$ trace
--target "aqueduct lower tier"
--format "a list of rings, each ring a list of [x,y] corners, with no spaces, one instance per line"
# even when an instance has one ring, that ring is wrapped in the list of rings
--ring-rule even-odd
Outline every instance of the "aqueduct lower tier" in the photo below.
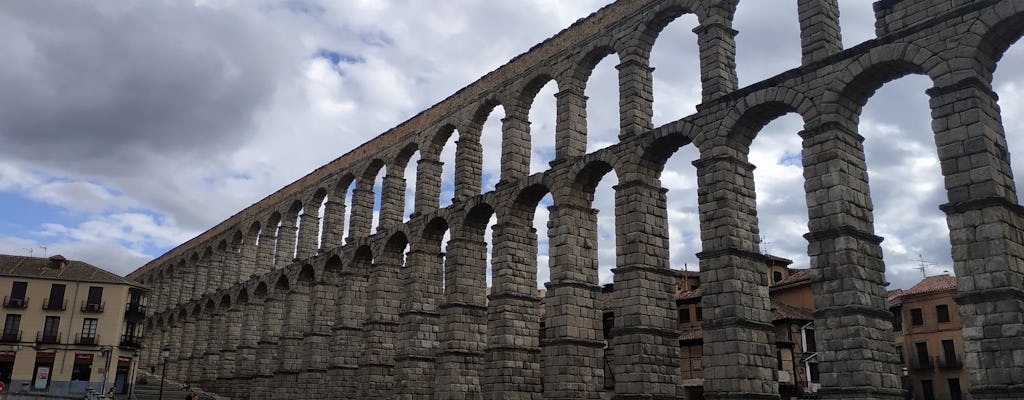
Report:
[[[949,198],[941,207],[948,220],[972,396],[976,399],[1019,399],[1024,391],[1024,213],[1017,199],[992,74],[1001,56],[1024,32],[1024,0],[885,0],[874,3],[877,38],[843,51],[836,0],[799,0],[803,66],[744,88],[737,88],[733,18],[737,0],[622,0],[605,7],[418,115],[251,206],[130,274],[153,289],[143,364],[159,365],[161,345],[170,344],[169,376],[238,397],[267,398],[494,398],[531,399],[600,398],[604,341],[597,298],[594,185],[604,174],[615,173],[616,264],[614,271],[615,395],[619,398],[680,399],[665,197],[659,176],[667,158],[682,146],[695,146],[702,248],[699,256],[704,308],[703,368],[705,397],[716,399],[777,399],[778,391],[764,258],[758,251],[758,225],[748,147],[761,126],[790,111],[803,117],[802,154],[809,222],[806,236],[812,271],[823,398],[898,399],[901,395],[898,361],[885,296],[884,264],[874,227],[858,116],[869,97],[887,81],[909,74],[927,75],[934,85],[929,91],[933,132]],[[661,126],[652,126],[652,73],[649,52],[661,29],[682,14],[696,14],[703,102],[696,113]],[[620,132],[618,144],[586,155],[586,82],[594,64],[608,54],[619,58]],[[529,109],[536,91],[549,80],[558,83],[555,160],[547,171],[531,175]],[[481,127],[491,109],[503,106],[500,184],[481,195]],[[538,240],[532,217],[540,198],[552,197],[548,234],[550,275],[542,341],[536,287]],[[453,205],[440,208],[442,146],[456,129],[458,133]],[[417,152],[414,215],[403,223],[406,163]],[[485,230],[495,216],[490,264],[494,277],[487,295]],[[385,167],[380,204],[375,206],[374,178]],[[345,222],[345,196],[352,185],[350,218]],[[371,233],[373,210],[379,210],[379,228]],[[444,255],[440,246],[446,231],[451,236]]]

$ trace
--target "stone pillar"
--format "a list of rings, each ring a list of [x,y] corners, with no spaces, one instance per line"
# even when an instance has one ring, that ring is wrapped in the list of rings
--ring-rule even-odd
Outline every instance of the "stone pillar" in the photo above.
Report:
[[[798,0],[798,8],[801,34],[802,60],[802,65],[807,65],[839,53],[843,50],[839,17],[839,9],[837,0]]]
[[[387,175],[383,178],[379,226],[378,230],[398,225],[403,222],[404,204],[404,199],[406,184],[406,180],[400,175],[392,175],[393,166],[389,166]],[[403,172],[396,169],[393,173],[400,174]]]
[[[305,281],[301,279],[293,284],[284,304],[284,319],[280,337],[278,341],[278,357],[274,364],[275,368],[273,382],[271,389],[274,398],[293,398],[298,393],[302,393],[299,384],[299,375],[302,371],[304,354],[303,347],[304,334],[308,323],[308,314],[310,310],[310,282]]]
[[[240,245],[238,261],[238,273],[235,282],[246,282],[251,276],[256,274],[258,259],[257,255],[259,251],[256,240],[258,235],[245,238],[245,242]]]
[[[195,316],[190,316],[180,323],[183,327],[179,344],[179,351],[177,356],[176,371],[175,378],[183,383],[187,383],[192,377],[190,372],[192,352],[195,345],[197,333],[196,328],[197,326]]]
[[[862,398],[867,399],[902,399],[899,358],[895,347],[890,314],[886,307],[886,282],[880,244],[883,239],[874,235],[871,206],[861,138],[853,128],[837,122],[802,131],[807,206],[809,210],[808,254],[810,259],[812,285],[815,301],[815,328],[822,387],[819,393],[826,399]]]
[[[395,357],[396,397],[400,399],[430,399],[433,394],[433,376],[429,371],[433,371],[438,345],[437,337],[439,317],[438,307],[441,295],[441,278],[443,274],[443,260],[440,254],[440,240],[433,244],[422,238],[416,238],[410,245],[410,251],[407,257],[403,277],[399,316],[399,331]]]
[[[345,207],[344,198],[340,199],[331,198],[326,202],[323,220],[323,227],[320,248],[328,251],[338,248],[342,246],[345,222]]]
[[[414,202],[414,215],[430,213],[438,208],[439,204],[440,191],[443,162],[439,161],[436,154],[423,153],[420,160],[418,162],[415,197]]]
[[[276,240],[276,249],[274,259],[274,267],[279,270],[289,265],[295,260],[296,242],[296,235],[297,229],[295,226],[295,217],[288,215],[278,229]]]
[[[499,185],[509,182],[518,181],[530,175],[531,151],[530,123],[526,112],[523,108],[509,105],[505,107],[506,117],[502,119],[502,138],[500,162],[501,167]]]
[[[185,267],[179,263],[174,269],[170,277],[170,281],[167,282],[168,304],[164,307],[170,309],[176,307],[181,301],[183,289],[183,280],[185,279],[185,275],[182,270]]]
[[[162,280],[157,280],[149,284],[151,291],[149,297],[149,303],[150,312],[157,312],[163,309],[164,284]]]
[[[205,369],[202,365],[207,361],[205,358],[208,346],[211,339],[209,335],[210,325],[210,318],[209,311],[205,309],[196,316],[195,333],[192,338],[193,340],[193,346],[191,354],[188,361],[188,378],[185,380],[190,383],[195,383],[206,380],[204,373]]]
[[[482,149],[480,141],[480,127],[467,128],[459,130],[459,137],[456,143],[454,196],[453,204],[480,194],[482,174]]]
[[[331,389],[337,398],[359,398],[360,384],[357,380],[358,362],[362,347],[362,324],[365,319],[365,301],[367,280],[366,275],[368,261],[357,260],[342,270],[340,277],[340,285],[336,302],[335,320],[330,344],[331,356],[328,374],[328,381],[332,385]]]
[[[586,155],[587,141],[587,113],[586,109],[588,97],[584,95],[584,91],[580,85],[574,82],[561,89],[556,95],[556,119],[555,150],[555,162]]]
[[[447,257],[445,261],[443,302],[440,306],[441,323],[434,383],[435,399],[441,400],[454,399],[482,399],[481,380],[486,342],[486,244],[483,240],[483,231],[465,226],[459,231],[454,230],[447,246]]]
[[[235,379],[241,374],[237,367],[238,356],[237,355],[242,335],[243,313],[244,304],[233,304],[232,307],[222,312],[223,316],[222,330],[218,333],[223,336],[217,375],[218,381],[217,389],[222,391],[226,388],[231,387],[230,382]],[[222,393],[225,395],[231,395],[228,393]]]
[[[212,256],[207,265],[208,271],[207,292],[214,292],[230,285],[225,280],[225,266],[228,255],[227,251],[223,250],[217,250],[213,252]]]
[[[265,233],[266,229],[259,235],[260,239],[256,255],[256,260],[254,274],[261,275],[274,270],[274,257],[276,237],[272,234]],[[269,228],[273,230],[277,228]]]
[[[682,399],[683,395],[679,390],[679,334],[676,323],[675,289],[674,274],[669,268],[668,226],[665,190],[656,182],[637,180],[622,183],[615,187],[617,268],[614,269],[614,326],[611,332],[614,355],[615,397],[622,399],[634,399],[648,397],[660,399]]]
[[[319,223],[319,218],[315,210],[308,210],[309,206],[300,216],[300,220],[298,236],[298,241],[295,259],[305,260],[317,254],[317,243]]]
[[[653,80],[652,76],[653,68],[649,67],[647,58],[639,55],[628,54],[617,67],[619,78],[619,97],[620,129],[619,138],[623,139],[643,134],[652,129],[653,106]]]
[[[372,226],[372,219],[375,200],[375,196],[373,190],[373,182],[367,182],[360,180],[353,191],[352,202],[352,209],[350,217],[349,242],[354,238],[366,237],[370,234]]]
[[[709,17],[699,26],[693,30],[697,34],[700,58],[700,70],[702,86],[702,102],[706,102],[736,90],[738,83],[736,72],[735,51],[735,37],[738,32],[732,29],[732,19],[735,9],[734,2],[730,1],[709,8]]]
[[[275,386],[274,375],[276,367],[280,364],[284,355],[279,346],[284,320],[285,295],[280,288],[274,288],[265,298],[261,312],[262,316],[262,324],[257,332],[262,331],[256,349],[256,362],[255,381],[252,386],[252,393],[272,394]]]
[[[193,282],[192,284],[193,290],[189,299],[194,300],[199,298],[206,293],[209,280],[209,265],[208,267],[209,260],[204,258],[198,261],[193,267],[193,272],[192,276]]]
[[[692,163],[697,167],[699,204],[703,251],[699,255],[703,311],[703,369],[705,397],[709,399],[778,399],[777,358],[768,290],[766,257],[758,252],[758,225],[755,206],[753,172],[754,166],[733,156],[737,151],[723,147],[702,152],[702,158]]]
[[[221,352],[224,346],[224,335],[226,330],[225,321],[225,313],[221,310],[211,308],[209,320],[206,337],[208,341],[201,359],[199,371],[200,377],[200,381],[204,383],[204,387],[209,387],[211,390],[216,385],[220,371],[221,361],[220,363]]]
[[[261,298],[255,298],[239,304],[242,308],[242,322],[236,356],[237,366],[237,377],[236,384],[248,385],[254,382],[257,372],[257,351],[261,334],[264,329],[262,325],[263,302]],[[239,390],[235,393],[248,393]]]
[[[182,376],[178,373],[179,369],[179,360],[183,352],[183,332],[185,332],[184,321],[180,320],[171,322],[170,334],[167,341],[170,350],[167,362],[167,379],[174,380],[180,380]],[[161,372],[164,370],[161,367]]]
[[[550,280],[547,284],[545,326],[545,337],[541,341],[543,361],[543,398],[548,399],[600,399],[604,381],[603,350],[604,346],[598,282],[596,216],[597,211],[591,208],[567,204],[556,204],[550,208],[550,220],[548,224],[550,272]]]
[[[333,324],[333,314],[336,308],[335,300],[339,294],[337,284],[338,280],[337,271],[328,269],[324,271],[324,278],[314,286],[311,298],[310,305],[304,325],[307,329],[304,335],[302,352],[303,356],[298,388],[310,398],[328,398],[332,392],[326,385],[326,377],[329,365],[331,329]]]
[[[539,337],[540,325],[540,300],[536,289],[537,273],[537,234],[529,219],[515,216],[504,216],[493,228],[492,285],[487,311],[487,342],[483,388],[485,399],[539,400],[541,396],[540,351]]]
[[[1024,229],[1024,210],[1018,203],[996,96],[982,79],[968,78],[949,86],[930,89],[933,126],[949,202],[940,207],[946,214],[950,233],[955,272],[958,279],[957,299],[962,320],[965,357],[964,364],[969,376],[971,397],[978,400],[1019,398],[1024,386],[1024,375],[1021,368],[1024,357],[1024,327],[1024,259],[1021,233]]]
[[[363,326],[362,352],[358,361],[359,371],[359,379],[361,383],[360,398],[390,398],[394,387],[395,346],[397,338],[397,332],[399,297],[399,277],[403,255],[400,248],[397,254],[382,254],[370,268],[368,276],[368,283],[365,319]]]

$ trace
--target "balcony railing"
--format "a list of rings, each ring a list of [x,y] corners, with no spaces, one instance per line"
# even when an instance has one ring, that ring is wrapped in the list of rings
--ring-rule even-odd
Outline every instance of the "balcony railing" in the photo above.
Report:
[[[28,298],[9,298],[5,295],[3,305],[6,308],[18,308],[23,309],[27,307],[28,303]]]
[[[83,301],[80,308],[81,312],[86,313],[102,313],[105,307],[105,303],[91,303]]]
[[[140,348],[142,345],[142,337],[133,335],[124,334],[121,338],[120,343],[120,347]]]
[[[83,336],[82,334],[76,334],[75,344],[81,345],[85,345],[94,346],[99,344],[99,340],[98,335]]]
[[[10,343],[14,343],[21,342],[22,335],[22,331],[4,331],[0,337],[0,342]]]
[[[147,307],[141,304],[133,302],[126,303],[125,313],[125,317],[130,320],[134,321],[138,321],[144,319],[146,315]]]
[[[911,367],[916,370],[929,370],[934,369],[938,362],[938,357],[927,357],[923,359],[919,357],[912,358]]]
[[[942,369],[957,369],[963,367],[963,361],[955,357],[948,357],[939,361],[939,367]]]
[[[51,333],[45,332],[39,331],[41,332],[37,332],[36,343],[43,344],[57,344],[60,342],[58,333]]]
[[[50,299],[45,299],[42,305],[42,310],[57,311],[63,311],[67,309],[67,300],[55,302],[51,303]]]

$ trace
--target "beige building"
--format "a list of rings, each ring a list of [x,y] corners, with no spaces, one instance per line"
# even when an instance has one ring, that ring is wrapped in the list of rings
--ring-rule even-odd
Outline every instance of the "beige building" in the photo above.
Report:
[[[964,349],[959,308],[954,298],[957,292],[957,277],[945,275],[927,277],[909,289],[892,291],[887,301],[894,317],[893,326],[896,342],[904,364],[905,388],[910,391],[914,400],[960,400],[968,398],[968,378],[963,367]]]
[[[146,290],[139,284],[84,262],[68,260],[58,255],[47,258],[0,255],[0,293],[3,297],[3,328],[0,338],[0,376],[10,399],[33,398],[80,398],[87,388],[105,392],[126,393],[133,375],[142,334],[142,321],[145,316]]]

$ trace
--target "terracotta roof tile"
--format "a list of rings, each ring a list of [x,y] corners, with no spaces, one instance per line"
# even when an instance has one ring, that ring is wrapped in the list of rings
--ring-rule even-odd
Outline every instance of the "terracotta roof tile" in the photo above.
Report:
[[[888,297],[888,301],[894,301],[900,298],[912,295],[918,295],[931,293],[948,290],[955,290],[957,287],[957,281],[955,276],[945,275],[928,276],[909,289],[892,291]]]
[[[14,255],[0,255],[0,276],[5,276],[48,279],[102,283],[122,284],[140,287],[144,287],[143,285],[82,261],[68,260],[59,255],[48,258],[18,256]],[[66,266],[62,268],[51,268],[51,261],[66,262]]]
[[[792,306],[772,299],[771,301],[771,305],[773,313],[773,321],[786,319],[793,320],[813,321],[812,310],[804,308]]]

